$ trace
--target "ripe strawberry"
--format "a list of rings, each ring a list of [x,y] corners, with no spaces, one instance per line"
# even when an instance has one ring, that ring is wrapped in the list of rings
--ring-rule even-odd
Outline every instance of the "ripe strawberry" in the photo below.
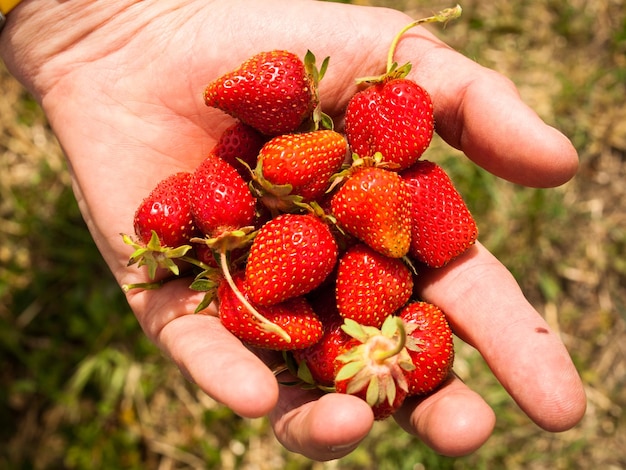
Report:
[[[382,153],[384,161],[396,163],[398,171],[408,168],[418,160],[430,144],[434,129],[433,106],[429,93],[413,81],[405,78],[393,78],[383,80],[355,94],[351,99],[347,107],[345,117],[345,132],[352,152],[362,157],[371,156],[378,152]]]
[[[399,316],[403,321],[407,336],[407,349],[415,368],[406,372],[409,395],[426,394],[431,392],[441,384],[448,376],[452,369],[454,358],[454,348],[452,332],[444,313],[439,308],[432,304],[420,301],[410,303],[399,312]]]
[[[332,212],[338,223],[345,231],[361,240],[380,253],[393,258],[399,258],[407,254],[410,245],[411,217],[410,201],[409,194],[404,182],[397,173],[386,169],[374,166],[353,167],[353,171],[334,195],[331,201]]]
[[[274,50],[257,54],[248,59],[237,68],[208,84],[203,95],[207,106],[218,108],[263,133],[269,135],[278,135],[295,131],[306,120],[311,117],[319,103],[316,81],[321,78],[314,68],[314,58],[308,53],[304,62],[296,55],[291,52],[282,50]]]
[[[287,134],[275,137],[265,144],[259,154],[254,181],[263,202],[269,207],[284,211],[289,209],[289,201],[294,199],[294,196],[307,202],[314,201],[322,197],[330,185],[330,177],[340,169],[345,159],[347,152],[347,142],[342,135],[332,130],[318,130],[297,134]]]
[[[412,273],[406,264],[400,259],[386,257],[364,244],[360,243],[351,247],[347,251],[340,259],[338,264],[336,286],[336,299],[338,309],[342,317],[351,319],[363,325],[380,327],[388,316],[394,313],[408,301],[412,293],[413,287]]]
[[[149,279],[155,279],[158,268],[165,268],[175,275],[179,275],[179,265],[173,260],[182,259],[191,248],[190,241],[198,232],[190,211],[189,189],[191,180],[191,174],[186,172],[179,172],[162,179],[141,203],[136,211],[134,218],[134,230],[139,240],[134,240],[126,234],[122,234],[123,241],[135,249],[129,259],[128,266],[137,263],[139,267],[147,266]],[[126,291],[138,287],[146,287],[150,284],[141,283],[123,286]]]
[[[440,166],[432,162],[425,160],[418,162],[412,167],[401,174],[409,190],[411,197],[412,225],[410,254],[412,258],[431,267],[441,267],[464,252],[475,242],[478,232],[476,224],[462,197],[457,191],[449,177]]]
[[[245,271],[250,296],[255,304],[267,306],[281,302],[289,298],[305,294],[319,286],[334,268],[338,253],[337,245],[328,226],[313,214],[282,214],[271,220],[260,228],[251,247]]]
[[[334,380],[340,364],[335,358],[344,353],[348,342],[352,338],[342,330],[344,320],[338,313],[332,290],[324,288],[320,293],[318,288],[314,293],[310,302],[322,322],[323,334],[319,341],[308,347],[293,352],[293,356],[298,365],[297,376],[306,382],[328,390],[334,386]]]
[[[191,212],[196,225],[209,238],[217,237],[225,232],[239,229],[252,224],[255,216],[255,205],[256,201],[242,177],[233,167],[211,152],[204,161],[194,170],[191,188]]]
[[[212,152],[227,162],[239,172],[246,182],[251,179],[250,170],[243,165],[239,160],[243,161],[250,169],[256,167],[258,153],[268,139],[265,136],[252,127],[238,121],[224,130]]]
[[[289,335],[290,341],[274,332],[267,331],[263,324],[246,308],[232,290],[228,282],[224,281],[220,285],[217,293],[219,301],[219,316],[222,323],[228,330],[248,345],[275,350],[293,350],[308,347],[316,343],[322,337],[322,323],[305,298],[301,296],[289,299],[282,303],[267,307],[254,306],[267,320],[281,328]],[[239,291],[249,300],[243,274],[241,272],[232,277]]]
[[[344,329],[353,339],[347,344],[347,351],[336,359],[343,364],[335,377],[335,390],[340,393],[352,394],[362,398],[371,406],[376,420],[381,420],[389,416],[398,409],[403,402],[408,393],[408,385],[405,374],[414,367],[405,344],[404,324],[398,317],[390,316],[385,321],[381,329],[361,325],[349,319],[345,320]]]
[[[197,234],[197,230],[191,215],[189,191],[192,175],[187,172],[178,172],[167,177],[160,181],[139,206],[134,217],[134,229],[141,242],[148,244],[152,236],[152,231],[156,232],[162,246],[175,247],[188,243],[191,238]]]

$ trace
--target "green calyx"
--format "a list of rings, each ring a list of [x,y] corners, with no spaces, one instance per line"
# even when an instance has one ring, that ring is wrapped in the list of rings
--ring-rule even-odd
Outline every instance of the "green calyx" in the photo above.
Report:
[[[145,265],[148,269],[148,273],[151,280],[155,279],[157,269],[162,268],[167,269],[176,276],[180,275],[179,266],[173,261],[177,259],[183,259],[188,251],[192,248],[191,245],[184,245],[177,247],[172,247],[162,246],[157,234],[153,229],[150,241],[145,246],[132,239],[129,235],[121,234],[124,242],[128,245],[132,246],[135,250],[129,259],[128,266],[136,264],[140,267]]]
[[[325,58],[319,68],[317,67],[315,55],[308,49],[303,62],[307,73],[310,78],[315,106],[313,110],[311,130],[326,129],[334,129],[334,124],[331,117],[323,112],[319,92],[319,85],[327,70],[330,58],[329,56]]]
[[[342,328],[347,334],[362,343],[336,358],[343,363],[336,377],[336,381],[348,381],[346,389],[347,393],[354,394],[366,389],[366,402],[372,407],[387,402],[393,405],[397,392],[397,388],[407,391],[408,387],[404,371],[412,371],[415,367],[406,348],[406,334],[403,321],[399,317],[391,315],[385,321],[380,329],[370,326],[364,326],[353,320],[346,319]]]

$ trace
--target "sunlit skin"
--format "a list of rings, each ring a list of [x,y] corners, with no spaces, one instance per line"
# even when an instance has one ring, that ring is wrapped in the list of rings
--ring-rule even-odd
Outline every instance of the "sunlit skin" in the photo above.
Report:
[[[142,199],[159,180],[174,171],[190,171],[200,162],[233,120],[203,105],[203,86],[259,51],[286,48],[302,56],[312,47],[317,57],[332,57],[319,96],[341,130],[343,109],[357,89],[354,78],[383,72],[390,41],[411,19],[397,11],[325,2],[278,0],[251,2],[240,0],[207,1],[177,0],[109,2],[26,0],[10,13],[0,39],[0,54],[10,70],[41,104],[68,158],[75,194],[92,236],[120,285],[146,281],[145,272],[126,266],[130,250],[118,234],[132,232],[133,213]],[[371,428],[374,416],[366,403],[355,397],[338,394],[323,395],[295,388],[280,387],[266,363],[275,360],[271,354],[254,354],[223,328],[216,316],[191,314],[203,296],[190,294],[185,281],[171,283],[157,291],[129,291],[128,301],[147,336],[168,355],[186,377],[219,402],[245,417],[268,416],[279,441],[288,449],[318,460],[340,458],[355,449]],[[497,378],[529,417],[550,432],[566,430],[582,419],[586,402],[581,381],[562,342],[525,298],[510,273],[479,243],[451,264],[418,277],[419,294],[444,309],[456,334],[479,350]],[[511,81],[459,55],[421,27],[409,30],[398,44],[396,59],[414,64],[410,77],[420,83],[432,96],[437,133],[453,147],[460,149],[476,164],[509,181],[533,187],[552,187],[570,180],[578,166],[577,153],[568,139],[544,122],[521,101]],[[463,455],[478,449],[493,432],[495,413],[471,386],[452,376],[440,390],[425,399],[410,399],[395,416],[401,427],[445,455]]]

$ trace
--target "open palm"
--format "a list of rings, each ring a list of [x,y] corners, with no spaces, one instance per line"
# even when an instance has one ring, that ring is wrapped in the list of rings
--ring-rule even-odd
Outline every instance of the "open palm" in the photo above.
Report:
[[[76,196],[95,241],[120,284],[145,281],[145,272],[126,266],[130,250],[118,234],[131,232],[135,207],[159,180],[175,171],[194,170],[232,120],[202,103],[204,85],[258,51],[283,48],[303,56],[309,48],[320,58],[331,56],[330,68],[320,87],[325,110],[341,127],[341,113],[355,89],[354,78],[382,72],[391,38],[411,20],[399,12],[321,2],[280,0],[262,1],[182,1],[121,3],[102,12],[96,4],[84,9],[79,2],[60,2],[68,26],[46,47],[25,42],[29,3],[15,10],[16,21],[4,31],[21,50],[3,43],[3,56],[15,75],[38,97],[69,159]],[[367,404],[354,397],[336,394],[324,395],[279,386],[269,368],[209,315],[192,315],[201,295],[190,293],[186,283],[173,282],[157,291],[131,291],[127,298],[146,334],[172,359],[186,376],[214,398],[245,417],[269,415],[278,439],[288,448],[319,460],[341,457],[355,448],[371,427],[373,418]],[[480,351],[500,381],[529,416],[547,430],[564,430],[577,423],[585,409],[585,400],[579,378],[562,343],[525,299],[507,270],[479,244],[446,268],[419,276],[421,295],[446,310],[455,333]],[[397,48],[397,60],[414,62],[412,76],[432,94],[438,134],[481,166],[510,181],[531,186],[555,186],[568,180],[576,170],[577,155],[566,137],[546,125],[522,103],[510,81],[471,62],[419,28],[408,32]],[[478,448],[491,433],[495,417],[486,403],[457,378],[451,378],[435,395],[406,404],[396,417],[401,426],[444,454],[460,455]]]

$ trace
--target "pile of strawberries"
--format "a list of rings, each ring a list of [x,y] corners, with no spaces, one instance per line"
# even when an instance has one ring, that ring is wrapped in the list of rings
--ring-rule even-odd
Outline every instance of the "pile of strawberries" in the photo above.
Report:
[[[356,395],[366,400],[379,420],[395,412],[407,396],[429,394],[449,376],[454,356],[452,333],[444,314],[438,307],[419,299],[414,292],[414,278],[424,266],[438,269],[462,253],[477,240],[476,224],[458,192],[440,165],[420,158],[430,144],[434,128],[432,98],[421,86],[406,77],[411,65],[400,66],[390,61],[385,75],[366,79],[345,110],[345,134],[334,131],[332,120],[323,113],[317,87],[328,66],[328,57],[318,68],[310,51],[303,60],[289,51],[277,50],[256,54],[234,70],[208,84],[204,94],[205,103],[234,117],[236,122],[224,132],[218,143],[193,172],[177,172],[158,183],[137,209],[134,221],[136,239],[124,234],[124,241],[135,248],[128,263],[147,267],[151,282],[126,288],[155,288],[172,279],[189,278],[191,289],[206,293],[196,312],[201,313],[215,299],[223,326],[249,346],[282,351],[292,373],[306,386]]]

